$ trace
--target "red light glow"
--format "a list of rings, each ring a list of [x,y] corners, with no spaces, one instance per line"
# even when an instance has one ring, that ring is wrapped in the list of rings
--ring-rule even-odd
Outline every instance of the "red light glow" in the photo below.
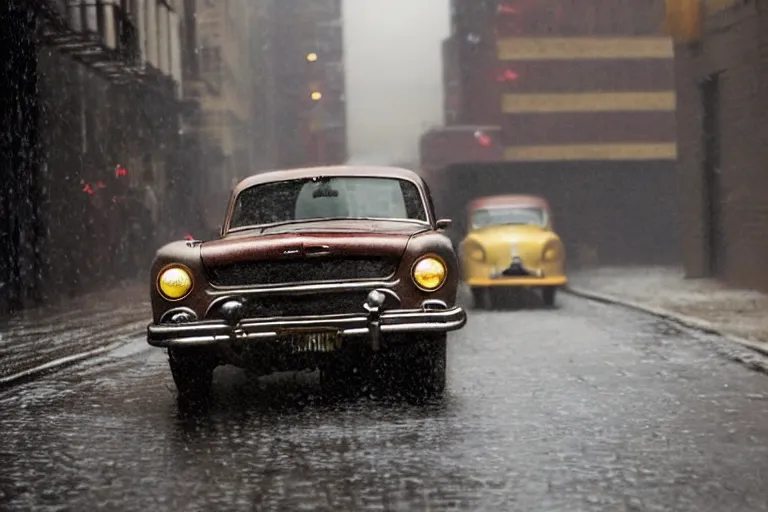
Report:
[[[186,234],[185,237],[186,240],[194,241],[196,239],[190,234]]]
[[[480,131],[476,131],[475,133],[475,137],[480,145],[484,147],[490,147],[493,143],[492,139],[486,134]]]
[[[125,168],[118,164],[115,169],[115,173],[116,177],[122,177],[127,176],[127,171]]]
[[[497,80],[501,82],[508,81],[514,81],[518,79],[519,75],[511,69],[507,69],[497,75]]]
[[[94,195],[94,192],[91,186],[89,186],[91,185],[86,183],[83,188],[83,191],[90,195]]]

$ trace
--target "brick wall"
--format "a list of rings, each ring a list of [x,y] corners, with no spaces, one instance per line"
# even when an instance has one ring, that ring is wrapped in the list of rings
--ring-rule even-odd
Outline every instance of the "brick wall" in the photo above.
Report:
[[[680,179],[683,232],[683,257],[688,277],[699,277],[709,275],[704,168],[704,130],[702,121],[704,114],[701,86],[703,80],[716,72],[719,76],[719,133],[721,181],[720,194],[720,233],[722,248],[721,277],[729,284],[768,290],[768,273],[765,266],[768,259],[768,150],[768,74],[765,70],[768,63],[768,22],[755,2],[737,3],[731,8],[713,15],[705,20],[702,40],[696,44],[677,45],[675,69],[677,97],[678,166]]]

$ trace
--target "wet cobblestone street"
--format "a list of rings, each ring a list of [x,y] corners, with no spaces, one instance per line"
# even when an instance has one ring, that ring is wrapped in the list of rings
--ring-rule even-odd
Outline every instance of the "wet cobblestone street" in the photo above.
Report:
[[[448,509],[524,511],[768,511],[764,474],[768,473],[768,377],[728,359],[727,352],[742,349],[678,329],[641,314],[564,295],[559,308],[484,312],[472,311],[466,328],[449,337],[449,379],[447,396],[437,402],[416,405],[394,400],[361,399],[342,403],[318,396],[314,374],[252,381],[234,368],[217,369],[213,404],[207,410],[179,411],[164,351],[148,349],[141,332],[118,351],[0,393],[0,510],[189,510],[443,510]]]

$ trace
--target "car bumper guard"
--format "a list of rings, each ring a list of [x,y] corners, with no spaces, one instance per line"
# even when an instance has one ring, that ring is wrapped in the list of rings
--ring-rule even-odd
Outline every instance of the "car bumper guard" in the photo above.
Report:
[[[418,332],[423,333],[429,332],[438,333],[458,330],[466,324],[466,312],[460,307],[441,307],[438,301],[426,301],[422,308],[381,310],[385,297],[381,292],[372,291],[364,304],[365,314],[346,314],[261,318],[197,320],[190,316],[177,315],[174,323],[150,324],[147,329],[148,344],[159,347],[208,346],[230,341],[274,341],[287,331],[337,330],[341,337],[369,337],[372,350],[380,350],[381,334]]]

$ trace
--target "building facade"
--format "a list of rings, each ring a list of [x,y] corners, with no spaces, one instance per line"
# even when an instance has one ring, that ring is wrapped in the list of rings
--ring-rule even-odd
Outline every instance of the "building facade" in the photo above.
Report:
[[[274,83],[272,94],[274,109],[269,123],[276,137],[277,167],[293,167],[309,165],[342,164],[347,160],[346,110],[343,35],[341,0],[294,0],[290,1],[273,1],[269,16],[271,39],[268,46]]]
[[[226,197],[236,182],[250,173],[251,149],[251,121],[252,83],[254,76],[250,60],[250,38],[253,3],[246,0],[214,1],[207,0],[197,2],[197,39],[201,80],[197,96],[201,106],[202,120],[200,128],[211,143],[211,150],[204,158],[211,171],[208,186],[211,193],[211,222],[220,222]]]
[[[161,222],[168,213],[179,209],[174,192],[179,165],[181,100],[183,92],[180,35],[184,17],[184,4],[179,0],[117,0],[110,2],[39,0],[11,0],[0,7],[0,28],[8,71],[0,79],[0,113],[3,117],[0,153],[3,182],[11,184],[0,192],[0,315],[55,296],[70,295],[146,270],[149,250],[168,236],[175,236],[169,222]],[[158,201],[146,202],[150,189]]]
[[[768,290],[768,273],[765,269],[768,247],[765,234],[768,229],[768,177],[764,163],[768,157],[768,139],[764,127],[768,113],[768,97],[765,92],[768,81],[766,49],[768,44],[768,3],[764,0],[669,0],[667,4],[667,30],[675,37],[676,82],[677,100],[678,168],[682,182],[681,197],[683,224],[683,257],[688,277],[718,277],[733,285]]]
[[[673,84],[673,43],[663,32],[664,0],[645,2],[598,0],[579,6],[554,0],[452,0],[451,36],[443,43],[446,127],[430,130],[422,139],[422,166],[442,193],[442,202],[456,210],[444,212],[462,222],[463,211],[455,207],[466,204],[472,196],[504,192],[533,193],[547,197],[553,205],[572,261],[589,260],[593,263],[663,263],[679,261],[675,168],[675,94]]]

